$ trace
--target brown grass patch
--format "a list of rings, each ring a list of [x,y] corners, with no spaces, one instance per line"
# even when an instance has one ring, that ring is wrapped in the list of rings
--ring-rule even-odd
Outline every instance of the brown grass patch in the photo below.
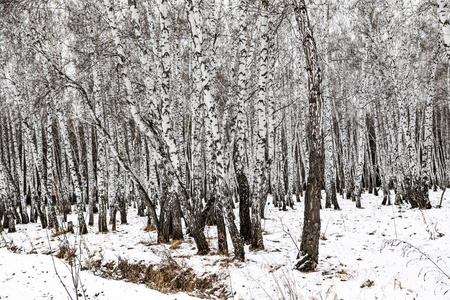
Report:
[[[59,250],[57,254],[55,256],[58,258],[63,259],[67,261],[73,261],[73,258],[74,260],[76,256],[76,252],[75,248],[69,246],[68,244],[64,243],[60,245],[59,246]]]
[[[172,249],[172,250],[181,248],[181,245],[183,241],[181,240],[172,240],[171,243],[172,245],[168,248]]]
[[[65,234],[70,233],[66,230],[62,230],[61,232],[61,230],[53,233],[52,234],[51,236],[53,237],[57,237],[63,235],[67,235]]]
[[[156,230],[156,227],[152,224],[150,224],[146,226],[143,230],[147,232],[151,232]]]
[[[71,265],[72,265],[76,257],[76,249],[72,247],[70,247],[67,243],[63,243],[59,246],[59,250],[58,252],[55,256],[58,258],[63,259],[69,263]]]
[[[90,268],[96,275],[107,278],[126,281],[139,284],[144,284],[148,287],[164,293],[168,293],[185,292],[194,296],[204,298],[210,298],[213,296],[223,299],[227,299],[229,293],[225,286],[219,283],[220,279],[218,275],[205,273],[199,276],[191,267],[182,267],[172,259],[156,265],[150,264],[146,264],[142,261],[135,263],[119,258],[119,262],[109,262],[104,264],[99,260],[92,262]]]

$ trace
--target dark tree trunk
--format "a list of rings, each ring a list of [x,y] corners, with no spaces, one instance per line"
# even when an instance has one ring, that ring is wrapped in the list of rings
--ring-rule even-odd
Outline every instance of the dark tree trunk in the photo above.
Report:
[[[34,198],[35,200],[37,213],[38,213],[42,228],[44,229],[47,228],[48,224],[47,214],[46,214],[45,210],[45,206],[42,202],[42,200],[39,196],[35,195]]]
[[[224,207],[224,211],[228,224],[228,228],[229,232],[233,245],[234,249],[235,259],[240,261],[244,261],[245,259],[244,243],[235,222],[235,217],[234,212],[232,207],[233,203],[230,190],[226,189],[222,194],[225,196],[222,200]]]
[[[320,228],[321,224],[320,217],[320,198],[321,186],[320,175],[321,169],[320,164],[318,164],[320,152],[320,148],[315,151],[310,151],[310,169],[305,196],[304,216],[304,220],[301,245],[300,247],[300,251],[297,257],[298,261],[296,264],[296,269],[303,272],[314,271],[318,263],[319,248]]]
[[[179,200],[176,196],[172,204],[171,214],[172,218],[172,239],[175,240],[183,240],[183,235],[181,218],[182,216]]]
[[[127,201],[125,197],[121,197],[121,198],[119,201],[119,208],[121,224],[127,224]]]
[[[387,183],[384,183],[383,186],[383,198],[382,205],[391,205],[391,200],[389,187]]]
[[[220,254],[224,254],[228,255],[228,245],[227,240],[226,227],[224,217],[223,207],[222,206],[221,201],[215,201],[216,205],[215,210],[217,226],[218,242],[218,253]]]
[[[3,228],[2,221],[2,219],[5,214],[5,207],[3,199],[0,198],[0,232],[2,231],[1,229]]]
[[[4,225],[5,228],[8,227],[8,233],[11,233],[16,232],[16,226],[15,228],[16,221],[14,213],[14,208],[13,201],[12,199],[8,200],[10,201],[9,206],[7,203],[6,219],[5,219],[6,221]]]
[[[331,188],[332,192],[331,197],[331,201],[335,210],[340,210],[340,207],[338,203],[335,184],[334,180],[331,184]]]
[[[239,201],[240,201],[239,206],[240,233],[245,243],[251,243],[251,230],[250,207],[250,190],[249,184],[247,178],[243,172],[237,174]]]
[[[303,234],[300,249],[297,257],[298,261],[295,266],[296,269],[303,272],[307,272],[315,270],[318,263],[320,230],[321,224],[320,217],[321,193],[323,169],[323,146],[321,134],[321,118],[322,100],[320,84],[322,76],[318,60],[318,55],[305,1],[301,0],[299,5],[295,1],[295,14],[298,26],[303,39],[302,43],[306,61],[306,68],[308,75],[309,107],[309,114],[307,130],[307,134],[310,143],[309,154],[309,173],[305,196]]]
[[[115,204],[110,206],[111,213],[110,214],[110,220],[109,222],[111,226],[112,224],[111,229],[112,231],[116,231],[117,219],[117,205]],[[116,204],[118,200],[119,201],[120,200],[116,199]]]
[[[205,255],[209,253],[210,249],[202,229],[200,228],[199,224],[195,224],[195,225],[190,227],[190,231],[192,236],[193,237],[197,247],[199,256],[200,255]]]
[[[106,209],[107,211],[106,204],[106,200],[104,195],[99,197],[99,216],[98,220],[99,232],[105,233],[108,232],[107,221],[107,216]]]
[[[171,201],[170,196],[165,193],[163,188],[163,193],[167,195],[163,195],[161,203],[161,208],[159,224],[160,231],[158,231],[158,242],[166,243],[170,241],[170,229],[171,223],[170,208],[172,200]]]
[[[23,224],[27,224],[29,223],[29,219],[27,211],[26,205],[24,206],[22,205],[22,201],[18,201],[19,203],[19,208],[21,219],[21,223]],[[25,197],[26,197],[26,195],[22,196]]]

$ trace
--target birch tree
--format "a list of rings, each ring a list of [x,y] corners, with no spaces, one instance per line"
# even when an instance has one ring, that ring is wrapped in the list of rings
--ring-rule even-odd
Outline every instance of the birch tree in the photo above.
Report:
[[[320,228],[320,192],[322,183],[321,176],[323,170],[320,162],[323,151],[323,146],[321,140],[321,116],[322,104],[321,83],[322,77],[317,50],[309,18],[308,10],[305,1],[301,0],[299,4],[295,3],[295,15],[299,31],[301,35],[306,64],[306,68],[308,75],[308,109],[309,113],[307,133],[310,147],[309,152],[309,170],[308,179],[305,196],[304,217],[302,240],[295,268],[303,272],[314,271],[318,263]]]

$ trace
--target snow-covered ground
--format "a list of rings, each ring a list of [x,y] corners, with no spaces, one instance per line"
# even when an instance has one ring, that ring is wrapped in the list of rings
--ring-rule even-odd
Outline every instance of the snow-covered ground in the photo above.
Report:
[[[55,267],[49,252],[57,253],[60,245],[66,242],[78,249],[83,264],[100,258],[104,263],[121,259],[153,265],[173,258],[180,266],[193,268],[200,277],[206,274],[218,274],[215,284],[221,283],[226,285],[231,299],[450,299],[450,281],[442,272],[450,273],[450,199],[448,192],[444,195],[443,208],[427,210],[410,209],[408,205],[400,206],[381,206],[381,197],[365,194],[362,199],[363,209],[357,209],[353,202],[339,198],[341,210],[321,209],[322,233],[320,244],[320,261],[317,271],[306,274],[293,270],[302,229],[303,211],[303,202],[297,203],[293,210],[280,211],[269,204],[266,209],[266,218],[263,222],[265,250],[252,252],[246,247],[246,263],[235,262],[216,254],[216,228],[207,228],[206,234],[212,248],[212,254],[198,257],[193,241],[189,237],[181,244],[155,244],[156,232],[145,232],[146,218],[137,217],[135,209],[130,209],[127,225],[117,225],[118,231],[100,235],[95,227],[89,227],[90,233],[82,237],[71,234],[55,236],[37,224],[17,225],[18,232],[12,234],[0,233],[0,299],[67,299],[68,295],[55,272],[56,268],[74,300],[73,284],[68,264],[54,257]],[[101,278],[88,271],[80,271],[80,277],[87,299],[191,299],[185,294],[165,295],[141,285]],[[431,192],[432,206],[438,205],[442,191]],[[70,216],[76,225],[76,214]],[[15,254],[6,248],[15,249]],[[438,269],[433,262],[443,270]]]
[[[55,266],[50,255],[38,254],[22,255],[9,252],[5,247],[0,250],[0,299],[22,300],[53,299],[57,300],[64,299],[76,299],[72,277],[72,273],[69,266],[59,259],[55,259]],[[147,300],[151,299],[172,300],[176,299],[180,300],[197,299],[184,294],[166,295],[141,285],[120,281],[108,280],[94,275],[87,271],[79,271],[80,284],[84,289],[84,295],[81,286],[78,290],[78,299],[120,299]],[[59,278],[66,285],[67,291],[65,289]],[[56,276],[55,268],[60,276]]]

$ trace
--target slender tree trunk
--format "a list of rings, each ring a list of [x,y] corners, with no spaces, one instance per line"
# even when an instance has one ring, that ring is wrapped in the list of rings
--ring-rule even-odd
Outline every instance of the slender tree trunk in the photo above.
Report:
[[[236,144],[234,153],[235,159],[235,171],[238,188],[239,208],[240,233],[245,243],[250,243],[251,239],[250,199],[250,188],[245,169],[244,123],[244,106],[247,95],[248,72],[247,63],[248,58],[247,45],[247,23],[245,18],[248,4],[246,0],[241,0],[239,8],[241,13],[239,23],[240,28],[239,41],[239,61],[238,80],[239,90],[237,103],[236,132],[235,142]]]
[[[252,202],[251,211],[252,224],[251,245],[252,249],[264,249],[264,245],[261,224],[261,207],[266,200],[265,183],[266,185],[265,160],[266,130],[266,125],[267,125],[265,112],[266,98],[266,91],[268,79],[268,44],[269,40],[268,23],[268,17],[267,12],[269,4],[268,0],[262,0],[263,9],[259,17],[260,21],[260,31],[261,31],[259,60],[260,68],[259,74],[258,93],[256,109],[257,113],[257,140],[255,174],[253,184]]]
[[[85,133],[86,149],[87,168],[88,178],[88,195],[87,193],[88,201],[88,216],[89,214],[88,225],[90,226],[94,226],[94,212],[96,197],[97,188],[95,174],[94,165],[93,150],[93,146],[95,139],[95,132],[93,127],[87,126],[87,136]]]
[[[362,99],[357,102],[359,107],[357,116],[355,120],[357,124],[355,129],[357,145],[356,144],[355,172],[353,185],[354,187],[353,192],[353,196],[356,201],[356,207],[361,209],[361,197],[362,189],[361,185],[363,172],[364,162],[365,144],[364,139],[365,141],[365,119],[366,119],[363,107],[364,107]],[[363,97],[361,94],[360,99]]]

